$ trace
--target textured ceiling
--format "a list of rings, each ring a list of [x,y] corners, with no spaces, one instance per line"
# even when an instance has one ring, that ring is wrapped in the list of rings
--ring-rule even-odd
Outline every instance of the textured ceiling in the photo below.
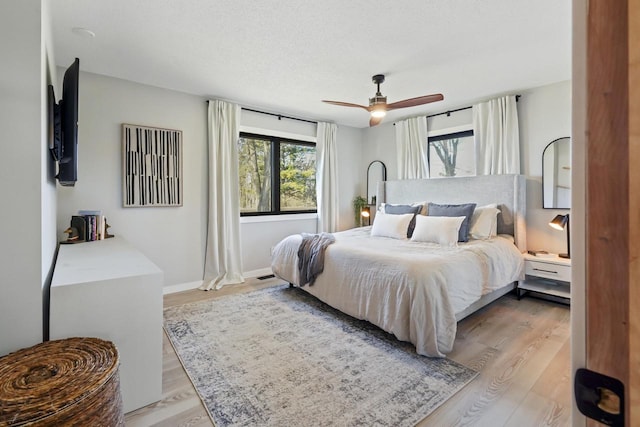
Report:
[[[366,105],[375,90],[370,76],[383,72],[387,78],[381,89],[390,102],[440,92],[446,98],[442,102],[390,112],[385,121],[456,108],[498,94],[509,93],[571,78],[571,12],[569,0],[407,0],[395,2],[372,0],[331,0],[317,1],[295,0],[262,1],[252,0],[52,0],[50,8],[53,20],[54,54],[58,65],[66,67],[79,56],[82,70],[203,96],[227,99],[242,105],[299,117],[330,121],[357,127],[368,126],[368,113],[363,110],[322,104],[322,98]],[[73,27],[83,27],[95,32],[96,38],[81,37],[71,32]]]

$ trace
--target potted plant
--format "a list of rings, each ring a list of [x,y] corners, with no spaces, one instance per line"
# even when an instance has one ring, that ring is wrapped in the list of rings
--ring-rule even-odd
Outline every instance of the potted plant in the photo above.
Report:
[[[359,196],[356,196],[353,200],[353,204],[355,216],[355,222],[356,226],[361,226],[362,224],[362,218],[361,216],[362,208],[368,205],[367,199],[363,197]]]

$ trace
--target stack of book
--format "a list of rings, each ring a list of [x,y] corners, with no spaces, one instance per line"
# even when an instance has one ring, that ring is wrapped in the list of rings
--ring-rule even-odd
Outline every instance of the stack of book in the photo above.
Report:
[[[104,240],[106,233],[106,218],[103,216],[101,211],[80,210],[77,215],[72,215],[70,227],[76,229],[78,233],[78,240],[83,241],[89,241]]]

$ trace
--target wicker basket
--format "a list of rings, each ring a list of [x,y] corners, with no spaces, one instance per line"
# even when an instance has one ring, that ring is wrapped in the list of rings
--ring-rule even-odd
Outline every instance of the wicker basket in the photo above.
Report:
[[[119,363],[118,353],[113,343],[95,338],[70,338],[61,340],[47,342],[15,352],[0,358],[0,426],[124,426],[124,418],[119,383],[118,367]]]

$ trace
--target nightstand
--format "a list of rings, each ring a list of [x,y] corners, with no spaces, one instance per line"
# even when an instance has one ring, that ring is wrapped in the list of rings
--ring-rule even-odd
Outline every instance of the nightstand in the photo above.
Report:
[[[553,257],[539,257],[525,253],[525,280],[519,282],[516,291],[518,299],[519,299],[528,292],[535,292],[541,294],[548,295],[565,299],[568,304],[570,301],[571,259],[561,258],[556,255]]]

